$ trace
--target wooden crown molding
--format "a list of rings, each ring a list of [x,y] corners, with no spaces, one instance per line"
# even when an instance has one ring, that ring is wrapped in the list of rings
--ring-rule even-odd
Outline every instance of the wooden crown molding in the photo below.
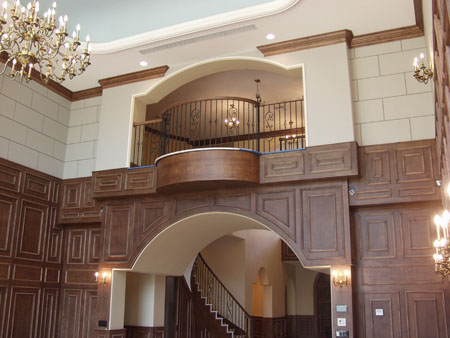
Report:
[[[270,44],[265,45],[257,46],[257,49],[261,51],[265,57],[275,55],[287,53],[302,50],[314,48],[331,45],[344,42],[349,46],[353,36],[352,32],[349,30],[340,30],[337,31],[321,34],[286,41]]]
[[[104,79],[98,81],[102,87],[104,89],[118,86],[137,82],[156,78],[163,77],[169,68],[166,64],[165,66],[162,66],[141,71],[125,74]]]
[[[416,25],[412,26],[398,28],[377,32],[356,36],[352,39],[351,44],[351,48],[367,46],[383,43],[423,36],[424,34],[422,30]]]

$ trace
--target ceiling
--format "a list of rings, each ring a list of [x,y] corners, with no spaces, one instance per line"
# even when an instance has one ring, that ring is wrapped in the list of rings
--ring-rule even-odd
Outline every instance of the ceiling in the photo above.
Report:
[[[84,74],[71,80],[66,80],[63,85],[73,91],[100,86],[97,80],[164,65],[169,65],[169,73],[194,63],[223,56],[262,56],[255,46],[344,29],[350,29],[357,35],[394,28],[415,25],[415,20],[413,0],[272,0],[230,0],[226,1],[206,0],[193,0],[187,1],[177,0],[153,1],[135,0],[131,2],[112,0],[57,0],[57,15],[66,13],[69,17],[69,28],[81,23],[81,38],[89,33],[92,43],[92,64]],[[49,6],[51,0],[40,0],[42,12]],[[265,35],[270,32],[277,36],[273,41],[266,40]],[[138,63],[143,60],[147,61],[149,66],[141,67]]]

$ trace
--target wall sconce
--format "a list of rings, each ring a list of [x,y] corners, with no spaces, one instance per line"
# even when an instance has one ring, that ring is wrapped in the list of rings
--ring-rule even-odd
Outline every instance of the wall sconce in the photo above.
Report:
[[[95,279],[96,283],[101,284],[106,284],[107,274],[108,276],[107,272],[103,272],[101,278],[99,278],[99,272],[95,272]]]
[[[433,77],[433,74],[431,62],[430,63],[430,67],[425,67],[424,60],[424,53],[420,54],[421,63],[419,67],[419,58],[415,57],[414,62],[414,73],[413,75],[418,82],[422,83],[427,84],[429,80]]]
[[[450,218],[450,214],[448,210],[446,210],[440,215],[436,214],[434,218],[434,222],[436,226],[436,231],[437,237],[435,241],[434,240],[435,253],[433,256],[435,263],[435,271],[442,277],[450,275],[450,235],[449,228]],[[450,183],[447,190],[448,195],[450,196]]]
[[[344,270],[346,271],[338,270],[334,270],[333,273],[333,284],[342,288],[343,286],[347,286],[349,284],[350,270]]]

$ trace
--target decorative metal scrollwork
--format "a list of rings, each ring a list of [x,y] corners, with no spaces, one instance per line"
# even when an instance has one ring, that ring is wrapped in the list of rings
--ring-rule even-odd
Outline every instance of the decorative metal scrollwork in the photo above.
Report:
[[[198,138],[200,135],[199,130],[200,132],[200,111],[197,107],[190,112],[190,113],[189,136],[192,138]]]
[[[269,132],[272,132],[274,129],[274,112],[272,111],[267,111],[264,116],[264,130],[269,130]],[[270,142],[273,140],[273,136],[270,137],[265,139],[269,142]]]

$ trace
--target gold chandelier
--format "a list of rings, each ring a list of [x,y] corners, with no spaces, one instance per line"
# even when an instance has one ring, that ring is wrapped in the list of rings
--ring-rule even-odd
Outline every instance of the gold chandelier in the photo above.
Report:
[[[414,60],[413,67],[414,65],[414,73],[413,75],[418,82],[422,83],[427,84],[429,80],[433,77],[433,72],[431,68],[431,61],[430,63],[430,67],[426,68],[424,61],[424,53],[420,54],[421,63],[419,67],[419,58],[415,57]]]
[[[434,220],[436,227],[437,237],[435,241],[434,240],[435,253],[433,256],[435,263],[435,270],[442,278],[450,274],[450,241],[449,230],[450,214],[448,210],[446,210],[440,215],[435,215]],[[450,183],[448,189],[448,193],[450,196]]]
[[[45,12],[42,18],[38,16],[39,8],[39,2],[35,0],[25,7],[20,4],[20,0],[17,0],[12,8],[8,12],[7,2],[3,2],[3,10],[0,19],[0,54],[6,54],[7,59],[0,74],[4,74],[8,66],[12,67],[9,74],[14,80],[17,76],[22,80],[30,81],[33,69],[39,70],[40,78],[46,83],[51,79],[61,84],[68,76],[71,80],[74,76],[82,74],[90,64],[90,55],[89,36],[86,37],[86,45],[82,52],[78,54],[77,49],[81,44],[79,39],[80,25],[76,27],[71,39],[67,39],[67,15],[59,18],[59,25],[56,27],[55,13],[56,3],[54,2],[52,8]]]

